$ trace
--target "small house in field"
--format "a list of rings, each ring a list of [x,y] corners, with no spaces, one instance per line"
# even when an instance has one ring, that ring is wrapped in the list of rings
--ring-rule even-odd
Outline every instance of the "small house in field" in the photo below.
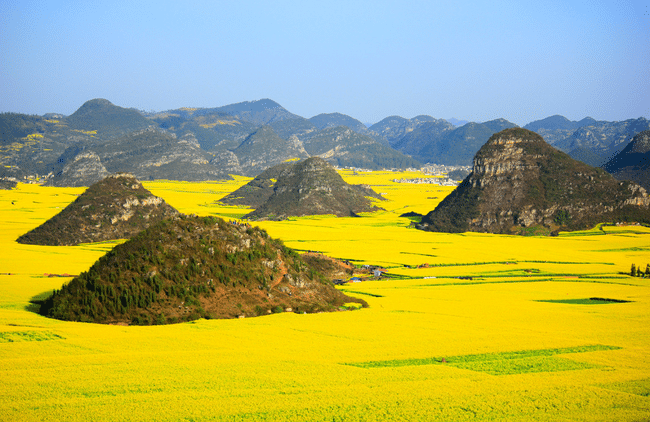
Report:
[[[362,280],[358,277],[354,277],[350,279],[350,282],[357,283],[357,282],[361,282]]]

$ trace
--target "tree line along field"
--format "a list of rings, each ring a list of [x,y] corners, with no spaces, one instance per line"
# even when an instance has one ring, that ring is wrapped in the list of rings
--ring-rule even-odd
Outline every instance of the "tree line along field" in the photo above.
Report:
[[[371,307],[356,311],[301,315],[290,313],[234,320],[204,320],[165,326],[115,326],[58,321],[39,316],[30,300],[42,298],[84,270],[119,241],[68,247],[48,247],[17,244],[14,239],[57,213],[85,189],[81,188],[48,188],[20,183],[16,190],[0,191],[0,348],[0,420],[153,420],[168,421],[313,420],[317,421],[494,420],[648,420],[650,412],[650,279],[628,276],[632,262],[643,268],[650,262],[650,229],[638,226],[604,227],[552,237],[528,237],[479,234],[438,234],[408,228],[410,219],[398,216],[407,211],[427,213],[454,188],[393,183],[390,179],[423,176],[385,172],[359,173],[341,171],[346,182],[369,184],[389,200],[376,203],[385,210],[357,218],[311,217],[256,223],[290,247],[383,267],[387,274],[380,279],[348,284],[340,288],[367,301]],[[145,182],[145,187],[184,213],[239,218],[251,210],[220,205],[215,201],[251,179],[240,177],[225,183]]]

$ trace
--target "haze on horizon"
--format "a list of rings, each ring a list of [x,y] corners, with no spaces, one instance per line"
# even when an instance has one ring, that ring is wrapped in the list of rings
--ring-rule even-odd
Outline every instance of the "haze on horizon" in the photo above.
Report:
[[[393,114],[409,118],[423,113],[438,118],[455,118],[481,122],[502,117],[520,125],[560,113],[573,121],[587,117],[611,121],[650,116],[650,1],[588,2],[545,1],[530,5],[511,1],[439,4],[435,2],[359,1],[302,2],[288,1],[211,2],[121,1],[90,4],[80,1],[13,1],[0,2],[0,112],[71,114],[87,100],[104,97],[118,106],[160,111],[182,107],[214,107],[268,97],[294,113],[308,118],[321,113],[340,112],[371,124]]]

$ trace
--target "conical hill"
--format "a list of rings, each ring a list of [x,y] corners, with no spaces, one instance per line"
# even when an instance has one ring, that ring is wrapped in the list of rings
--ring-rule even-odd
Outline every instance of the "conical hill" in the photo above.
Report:
[[[42,304],[40,314],[59,319],[102,323],[139,324],[160,324],[185,321],[200,318],[229,318],[264,315],[276,312],[315,312],[337,310],[346,303],[353,302],[368,306],[363,300],[348,297],[333,287],[332,283],[306,264],[297,253],[283,245],[281,241],[272,239],[261,229],[212,217],[192,217],[180,215],[162,221],[148,228],[99,259],[91,268],[74,279]]]
[[[240,188],[220,199],[220,202],[230,205],[240,205],[257,208],[266,202],[273,193],[273,188],[278,178],[282,172],[295,164],[294,162],[285,162],[269,168],[258,175],[252,180]]]
[[[474,157],[473,170],[457,189],[440,203],[438,207],[425,216],[418,228],[431,231],[454,232],[472,231],[494,233],[550,233],[557,230],[571,230],[588,229],[601,222],[650,222],[650,199],[643,188],[632,182],[620,182],[604,171],[575,160],[547,144],[538,134],[525,129],[515,128],[504,130],[493,135]]]
[[[614,176],[617,180],[632,180],[647,189],[650,189],[650,129],[637,134],[627,146],[602,167]]]
[[[50,245],[73,245],[77,244],[129,238],[154,223],[178,213],[161,198],[155,196],[149,191],[131,174],[118,174],[109,176],[91,186],[73,202],[59,213],[38,227],[19,237],[16,242],[27,244]]]
[[[273,192],[269,197],[267,201],[245,217],[251,219],[259,219],[263,218],[280,219],[292,216],[299,216],[332,214],[338,216],[354,216],[361,212],[370,212],[380,210],[366,196],[380,197],[368,187],[351,185],[345,182],[331,165],[319,157],[312,157],[296,163],[282,171],[273,186]]]

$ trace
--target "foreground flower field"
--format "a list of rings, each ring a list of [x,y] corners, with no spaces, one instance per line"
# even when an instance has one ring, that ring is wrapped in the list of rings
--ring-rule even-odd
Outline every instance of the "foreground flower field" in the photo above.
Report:
[[[386,278],[349,284],[341,289],[365,299],[371,308],[354,311],[307,315],[287,313],[239,320],[204,320],[168,326],[112,326],[56,321],[36,315],[30,300],[48,295],[113,247],[117,242],[66,247],[43,247],[17,244],[14,239],[66,207],[84,188],[49,188],[20,184],[17,190],[0,192],[0,421],[70,420],[118,420],[203,421],[271,420],[276,421],[535,420],[636,421],[650,418],[650,280],[627,275],[632,263],[643,267],[650,262],[650,229],[639,227],[606,227],[552,238],[430,233],[408,228],[410,221],[398,215],[410,211],[426,213],[452,190],[448,187],[392,183],[391,179],[417,175],[378,172],[357,174],[342,172],[348,182],[369,184],[389,200],[377,204],[386,210],[359,218],[317,217],[258,223],[273,237],[280,237],[289,246],[386,268]],[[147,182],[144,186],[182,212],[238,218],[250,210],[223,206],[214,201],[251,179],[241,178],[225,183]]]

